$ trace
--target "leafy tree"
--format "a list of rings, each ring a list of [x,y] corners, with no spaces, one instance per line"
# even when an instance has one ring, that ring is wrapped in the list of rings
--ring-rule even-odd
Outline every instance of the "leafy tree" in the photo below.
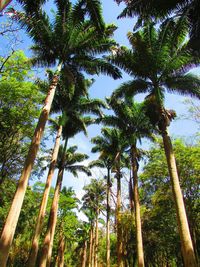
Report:
[[[123,48],[119,49],[117,54],[111,57],[112,62],[121,67],[136,79],[122,85],[114,94],[119,96],[125,94],[130,95],[147,92],[146,103],[146,113],[150,118],[152,123],[162,135],[164,147],[168,164],[168,168],[172,184],[172,188],[175,201],[178,222],[181,239],[183,255],[186,266],[196,266],[194,252],[188,225],[183,199],[179,182],[175,159],[170,137],[167,130],[171,120],[175,117],[175,112],[164,109],[164,94],[166,89],[169,92],[176,92],[180,94],[193,96],[199,98],[199,94],[200,82],[199,78],[187,72],[188,66],[195,62],[186,49],[185,36],[185,28],[179,27],[179,35],[176,26],[173,21],[167,24],[163,23],[158,31],[151,24],[147,26],[141,31],[134,33],[129,33],[128,37],[133,50]]]
[[[60,195],[59,201],[58,218],[58,222],[57,233],[55,234],[55,238],[57,237],[58,242],[54,242],[57,243],[56,266],[64,266],[64,261],[67,260],[68,262],[68,257],[72,255],[72,252],[68,251],[68,256],[66,260],[65,255],[65,251],[66,243],[71,243],[69,242],[74,241],[74,236],[76,232],[78,225],[78,219],[74,209],[77,209],[79,200],[76,198],[74,190],[70,188],[63,187],[63,188]]]
[[[39,114],[38,107],[44,96],[39,92],[37,86],[28,78],[31,78],[31,67],[28,59],[22,51],[16,51],[5,61],[2,57],[0,60],[2,64],[0,76],[1,81],[0,86],[0,126],[1,130],[0,137],[0,183],[2,184],[6,178],[18,179],[27,151],[29,142],[30,142],[35,124],[35,120]]]
[[[172,264],[172,262],[176,262],[177,266],[182,266],[182,261],[180,253],[180,242],[177,236],[178,232],[175,221],[175,209],[172,198],[172,193],[170,190],[170,180],[167,168],[167,164],[162,143],[160,141],[156,146],[152,147],[147,155],[147,164],[143,167],[143,172],[140,176],[142,183],[141,187],[142,201],[146,208],[144,215],[144,233],[145,253],[147,262],[151,263],[164,261],[163,262]],[[198,260],[199,255],[198,246],[199,240],[198,235],[199,237],[199,207],[199,156],[198,158],[199,150],[198,144],[190,145],[179,139],[174,141],[174,148],[176,155],[177,167],[183,192],[183,195],[190,224],[190,229],[196,256]],[[154,246],[156,250],[152,251],[152,246]],[[161,235],[161,233],[168,233],[166,234]]]

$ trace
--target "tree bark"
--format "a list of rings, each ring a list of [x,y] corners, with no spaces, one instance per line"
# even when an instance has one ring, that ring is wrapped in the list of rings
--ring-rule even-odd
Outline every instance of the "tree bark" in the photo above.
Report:
[[[95,226],[93,229],[93,234],[92,249],[92,262],[91,260],[92,264],[92,267],[94,267],[95,261],[95,235],[96,237],[95,232]]]
[[[82,267],[86,267],[87,255],[87,240],[85,240],[84,243],[83,253],[82,262]]]
[[[90,240],[89,255],[89,259],[88,266],[90,267],[94,267],[92,265],[93,251],[93,226],[91,223],[90,234]]]
[[[33,238],[31,250],[27,264],[28,267],[34,267],[36,263],[37,256],[39,247],[39,240],[42,229],[43,224],[49,195],[51,185],[54,172],[56,165],[58,154],[60,143],[61,136],[62,132],[62,126],[59,126],[59,129],[58,129],[55,143],[52,156],[48,174],[45,187],[41,204],[39,214],[37,218],[36,227],[35,233]]]
[[[50,86],[47,97],[46,97],[44,106],[41,113],[35,130],[29,150],[28,154],[25,161],[24,168],[22,172],[14,198],[12,203],[1,235],[0,242],[0,266],[5,267],[6,265],[10,247],[11,246],[17,224],[23,202],[28,183],[28,181],[39,147],[44,130],[49,114],[58,81],[58,77],[59,76],[55,75]],[[61,65],[59,65],[58,72],[61,68]]]
[[[110,178],[110,170],[108,167],[107,180],[107,210],[106,227],[106,266],[109,267],[110,267],[110,183],[111,185]]]
[[[64,172],[64,168],[65,154],[67,145],[67,141],[66,139],[65,144],[63,150],[62,161],[61,166],[59,169],[56,186],[55,189],[53,200],[50,213],[48,224],[46,235],[43,244],[42,252],[41,254],[39,266],[42,267],[48,267],[50,266],[52,250],[56,224],[57,223],[57,219],[58,205],[60,193],[62,185],[63,176]]]
[[[97,208],[96,214],[95,229],[95,244],[94,259],[94,267],[97,267],[98,265],[98,217],[99,211]]]
[[[51,255],[52,247],[52,236],[54,237],[55,230],[57,219],[58,205],[60,189],[61,189],[63,173],[63,169],[60,169],[58,174],[57,183],[55,189],[54,196],[51,208],[48,224],[46,235],[43,244],[43,246],[40,259],[40,263],[39,266],[42,267],[50,266]]]
[[[130,173],[129,186],[129,196],[130,208],[132,216],[134,213],[134,203],[133,190],[132,177],[131,172],[132,174],[132,170]]]
[[[63,233],[59,241],[58,254],[58,258],[57,267],[64,267],[64,259],[65,243],[65,239],[63,235]]]
[[[162,132],[163,141],[168,167],[170,177],[171,181],[174,198],[176,209],[177,218],[180,237],[183,257],[184,261],[185,267],[197,267],[197,264],[194,251],[191,237],[187,218],[184,203],[182,194],[179,181],[178,175],[175,158],[171,141],[166,128]]]
[[[121,181],[120,168],[121,167],[117,166],[117,175],[116,173],[117,179],[117,214],[116,212],[117,218],[117,253],[118,267],[123,267],[122,254],[123,247],[122,242],[122,234],[121,217]],[[121,163],[117,163],[118,166]],[[121,158],[117,159],[119,161],[120,159]]]
[[[136,234],[136,241],[137,257],[137,261],[138,267],[144,267],[144,254],[143,250],[142,231],[141,223],[140,210],[139,194],[138,189],[138,165],[136,155],[136,150],[134,146],[133,145],[131,150],[132,162],[132,168],[133,184],[133,188],[134,206],[135,216]]]

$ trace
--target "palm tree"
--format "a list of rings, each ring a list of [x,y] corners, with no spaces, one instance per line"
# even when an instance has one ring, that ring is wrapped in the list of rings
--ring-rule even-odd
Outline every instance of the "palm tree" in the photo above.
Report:
[[[122,266],[122,232],[120,220],[121,204],[121,162],[123,155],[124,150],[127,145],[127,143],[121,132],[119,130],[110,128],[104,128],[101,130],[102,136],[98,136],[94,138],[90,141],[96,145],[92,150],[94,152],[100,151],[100,159],[105,160],[108,169],[107,184],[107,191],[110,192],[110,168],[112,165],[112,170],[116,172],[117,186],[117,205],[116,209],[117,225],[117,246],[118,262],[118,266]],[[111,207],[107,206],[107,211],[109,210],[107,217],[107,223],[109,223],[110,212],[110,208]],[[109,260],[109,241],[107,238],[107,257]],[[109,230],[107,228],[107,236]],[[109,203],[109,198],[106,202]],[[108,259],[107,263],[110,264]],[[106,196],[109,197],[109,194]],[[109,224],[106,226],[109,227]]]
[[[96,55],[109,51],[115,42],[110,38],[116,28],[112,25],[105,27],[102,33],[97,34],[93,21],[84,21],[85,15],[89,14],[83,11],[83,6],[79,2],[73,7],[69,1],[59,0],[55,1],[57,8],[57,12],[54,23],[51,23],[47,15],[40,9],[33,12],[27,16],[21,16],[21,21],[26,24],[27,30],[35,45],[31,48],[35,55],[33,63],[44,67],[57,65],[57,70],[54,75],[42,110],[38,121],[24,166],[14,198],[1,235],[0,244],[0,262],[1,266],[5,266],[15,231],[20,212],[27,186],[29,177],[39,148],[40,143],[48,117],[59,78],[61,69],[70,83],[70,88],[73,88],[76,78],[81,75],[81,71],[83,70],[91,74],[95,74],[104,73],[110,75],[114,78],[120,78],[120,72],[102,58],[96,58]],[[77,15],[79,10],[82,16],[82,20]],[[87,0],[87,3],[95,2]],[[101,13],[96,12],[96,16]],[[94,7],[93,14],[95,9]]]
[[[59,168],[57,181],[56,185],[52,204],[50,212],[49,220],[48,224],[47,231],[44,241],[40,260],[40,265],[38,266],[50,266],[53,241],[55,230],[57,218],[58,204],[60,192],[62,186],[62,182],[64,173],[64,169],[70,172],[75,176],[78,176],[78,172],[80,171],[86,173],[87,175],[91,175],[91,174],[88,168],[83,165],[77,165],[75,164],[81,162],[84,160],[88,158],[88,156],[84,154],[79,153],[75,153],[78,147],[74,146],[67,149],[67,138],[63,147],[62,146],[60,147],[58,163],[58,168]]]
[[[94,250],[94,267],[97,267],[98,265],[98,221],[100,212],[103,206],[103,202],[105,198],[106,191],[105,188],[104,181],[102,180],[91,179],[91,181],[89,185],[85,186],[83,188],[86,192],[82,198],[83,202],[83,206],[82,208],[83,210],[86,209],[92,210],[95,216],[95,240],[94,245],[95,243]]]
[[[84,97],[88,93],[89,87],[92,83],[90,80],[86,80],[82,79],[78,80],[73,93],[73,96],[71,96],[71,92],[69,92],[65,89],[68,84],[61,79],[58,84],[58,90],[55,95],[53,103],[51,113],[60,113],[64,114],[60,117],[58,124],[55,120],[49,120],[54,127],[59,129],[60,136],[63,132],[63,125],[65,134],[71,135],[70,131],[74,132],[74,125],[76,125],[77,130],[83,129],[85,132],[85,127],[79,117],[79,113],[92,112],[92,113],[101,114],[99,107],[104,107],[104,102],[97,99],[92,99]],[[45,188],[36,225],[35,233],[33,238],[31,250],[28,261],[28,266],[34,266],[37,258],[39,238],[41,232],[48,199],[51,182],[53,176],[58,154],[59,144],[59,139],[56,139],[55,153],[53,153],[52,164],[50,164],[49,173],[47,179]],[[67,117],[72,119],[76,124],[73,123],[73,126],[71,127],[72,124],[67,123]],[[41,83],[40,86],[45,91],[47,86],[45,83]],[[92,122],[89,117],[84,119],[89,121],[88,122]],[[66,111],[66,103],[70,103],[69,104]],[[49,76],[52,76],[52,73],[49,73]]]
[[[142,237],[142,232],[140,212],[139,192],[138,185],[138,181],[139,155],[139,150],[136,143],[145,137],[152,138],[152,131],[150,126],[150,122],[143,112],[144,106],[145,105],[141,104],[134,103],[132,98],[129,97],[122,101],[114,99],[108,101],[111,107],[114,112],[114,115],[106,116],[102,117],[102,122],[107,125],[119,128],[124,136],[128,140],[130,149],[130,160],[132,168],[133,186],[134,209],[135,213],[136,239],[137,257],[138,267],[144,267],[144,257]]]
[[[115,0],[119,3],[123,1],[126,3],[126,6],[122,13],[118,17],[129,17],[138,16],[137,27],[142,25],[146,21],[153,20],[157,22],[161,20],[168,19],[179,19],[181,24],[184,19],[189,26],[190,34],[190,38],[189,47],[195,50],[199,53],[200,49],[200,16],[199,14],[200,4],[198,0],[186,1],[188,0],[169,1],[165,2],[155,1],[146,1],[142,0],[138,1],[132,0],[127,1],[125,0]]]
[[[79,240],[78,248],[81,248],[81,267],[86,267],[87,261],[87,251],[88,243],[90,228],[90,223],[88,222],[83,221],[80,226],[77,230],[77,232],[76,232],[78,236],[80,241]]]
[[[109,156],[107,154],[107,157],[101,158],[100,156],[98,160],[95,160],[89,163],[88,167],[92,168],[95,167],[103,168],[107,169],[106,182],[106,266],[109,267],[110,267],[110,195],[111,181],[111,171],[113,164],[113,162],[109,160]],[[105,151],[102,144],[98,146],[97,144],[92,148],[92,152],[102,152],[103,150]],[[112,156],[110,153],[110,157]],[[92,143],[94,140],[93,138],[93,140]]]
[[[88,89],[91,82],[87,80],[82,80],[81,78],[82,88],[80,82],[75,89],[72,97],[70,92],[66,93],[66,90],[63,90],[61,82],[60,85],[60,89],[56,94],[60,95],[55,98],[56,101],[53,104],[53,111],[57,112],[61,111],[65,120],[65,124],[63,126],[63,138],[65,139],[65,143],[62,154],[59,169],[57,183],[55,191],[54,200],[52,204],[52,211],[50,215],[49,221],[49,225],[46,236],[44,242],[43,249],[43,253],[42,257],[40,261],[42,266],[46,266],[46,261],[48,267],[50,263],[52,246],[55,229],[57,212],[56,211],[58,208],[58,202],[59,194],[62,182],[64,171],[65,151],[67,147],[68,138],[72,137],[79,132],[82,131],[87,134],[86,130],[86,126],[94,122],[94,119],[92,119],[88,116],[83,116],[84,113],[91,114],[101,115],[100,107],[106,107],[103,101],[96,99],[91,99],[88,97],[84,97],[83,95],[87,94]],[[69,100],[67,108],[65,107],[67,98]],[[71,171],[72,173],[72,166]]]
[[[37,218],[35,231],[32,243],[32,245],[29,257],[27,262],[27,266],[32,267],[34,267],[36,262],[39,245],[39,240],[42,230],[47,204],[50,190],[53,176],[56,165],[60,143],[61,138],[62,134],[62,121],[60,116],[59,121],[51,120],[51,123],[53,123],[55,128],[57,128],[57,133],[53,150],[51,158],[51,160],[47,177],[45,187],[43,194],[43,196],[40,207],[39,213]]]
[[[147,113],[150,118],[153,125],[155,126],[162,136],[172,187],[176,208],[179,230],[184,261],[186,266],[196,266],[196,262],[187,219],[177,171],[175,159],[170,137],[167,130],[171,120],[175,117],[175,112],[164,109],[164,94],[166,90],[171,93],[176,92],[183,95],[188,95],[200,98],[200,79],[187,72],[189,67],[194,63],[193,59],[186,49],[187,44],[185,41],[185,28],[177,28],[175,23],[171,21],[171,23],[163,24],[158,31],[151,24],[147,26],[141,31],[134,33],[128,33],[128,37],[133,50],[123,48],[119,49],[117,55],[111,57],[112,62],[121,67],[136,79],[124,83],[114,94],[115,96],[126,95],[133,95],[139,93],[148,93],[148,96],[146,97]]]
[[[59,238],[57,253],[55,261],[55,266],[63,267],[65,262],[64,261],[65,249],[66,243],[71,236],[75,233],[75,227],[73,233],[68,229],[73,225],[66,223],[66,218],[68,223],[68,220],[70,217],[73,221],[74,224],[76,220],[75,221],[72,219],[76,218],[75,211],[74,213],[73,209],[78,208],[78,199],[76,198],[74,190],[70,187],[69,188],[63,187],[60,197],[59,202],[59,210],[58,215],[59,213],[58,220],[57,231]]]

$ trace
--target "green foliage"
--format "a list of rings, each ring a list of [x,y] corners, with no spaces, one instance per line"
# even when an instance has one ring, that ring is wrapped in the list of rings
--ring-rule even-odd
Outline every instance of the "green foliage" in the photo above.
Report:
[[[180,241],[178,235],[175,207],[173,200],[172,192],[170,188],[170,183],[164,151],[161,143],[159,143],[151,149],[147,157],[147,164],[143,167],[143,172],[140,176],[141,182],[141,196],[142,202],[146,207],[143,217],[144,249],[145,248],[146,261],[151,264],[156,263],[159,267],[159,263],[166,264],[167,262],[173,265],[182,266],[182,262],[180,252]],[[194,145],[187,144],[182,140],[177,139],[174,143],[174,147],[179,175],[190,226],[191,233],[194,243],[196,254],[199,254],[198,247],[200,241],[198,237],[200,232],[199,215],[200,205],[199,201],[200,197],[199,191],[200,185],[200,166],[199,162],[200,150],[198,144]]]
[[[38,116],[39,112],[39,106],[42,102],[43,96],[38,90],[37,86],[33,82],[29,81],[31,71],[29,61],[22,51],[18,51],[13,54],[5,63],[2,68],[0,88],[0,126],[1,130],[0,137],[0,167],[1,165],[0,176],[1,182],[3,182],[5,178],[13,178],[17,179],[23,164],[25,156],[27,152],[28,146],[33,134],[35,124],[35,120]],[[1,58],[2,62],[5,59]]]

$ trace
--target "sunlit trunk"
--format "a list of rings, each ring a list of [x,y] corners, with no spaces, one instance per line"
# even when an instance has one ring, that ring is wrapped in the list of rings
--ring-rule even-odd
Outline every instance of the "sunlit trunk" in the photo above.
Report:
[[[134,213],[134,206],[133,191],[132,176],[132,171],[130,172],[129,187],[129,199],[131,212],[132,216]]]
[[[197,267],[197,265],[191,237],[187,218],[184,203],[182,194],[179,181],[178,175],[175,158],[171,141],[166,128],[162,132],[163,141],[168,167],[170,177],[171,181],[175,204],[178,223],[179,232],[180,236],[182,251],[185,267]]]
[[[117,255],[118,267],[123,267],[122,255],[123,249],[122,238],[122,234],[121,217],[121,181],[120,164],[120,156],[119,153],[116,159],[116,170],[117,188],[117,209],[116,213],[117,225]]]
[[[43,225],[46,209],[47,204],[51,185],[57,160],[60,143],[61,136],[62,132],[62,126],[59,126],[57,133],[56,139],[52,156],[48,174],[44,191],[42,200],[38,217],[36,223],[36,228],[35,233],[33,239],[31,250],[27,264],[28,267],[33,267],[35,266],[38,252],[39,244],[39,240]]]
[[[85,240],[84,243],[83,252],[82,261],[82,265],[80,266],[85,267],[86,267],[87,255],[87,240]]]
[[[62,185],[63,176],[64,172],[64,166],[65,154],[67,145],[67,141],[66,139],[65,144],[63,150],[62,160],[61,167],[59,168],[57,180],[52,204],[48,223],[47,230],[43,244],[43,246],[41,254],[39,266],[42,267],[49,267],[51,262],[51,256],[52,252],[53,242],[57,220],[58,205],[60,193]]]
[[[59,76],[55,75],[50,86],[47,97],[46,97],[44,106],[41,113],[35,130],[29,150],[28,154],[25,161],[24,168],[22,172],[14,198],[12,203],[6,220],[4,226],[1,236],[0,241],[0,266],[5,267],[6,265],[10,247],[11,246],[17,224],[19,217],[24,198],[28,183],[30,175],[39,147],[44,130],[49,114],[58,81],[58,77]],[[58,66],[58,72],[60,71],[61,65]]]
[[[58,250],[58,254],[57,265],[55,266],[60,267],[64,267],[64,259],[65,243],[65,239],[63,233],[61,237],[60,237]]]
[[[110,177],[110,170],[108,167],[107,180],[107,210],[106,227],[106,266],[109,267],[110,267],[110,188],[111,184]]]
[[[137,258],[137,266],[140,267],[144,267],[144,254],[143,250],[142,231],[141,223],[140,208],[139,196],[138,187],[138,166],[136,155],[136,150],[134,146],[133,145],[131,149],[132,163],[132,167],[133,185],[133,189],[134,205],[135,217],[136,235],[136,240]]]
[[[94,254],[94,267],[97,267],[98,265],[98,218],[99,210],[97,209],[96,213],[95,228],[95,247],[94,251],[95,249]]]
[[[90,234],[90,240],[89,255],[89,259],[88,266],[90,267],[94,267],[92,265],[93,251],[93,226],[91,223]]]
[[[93,229],[93,233],[92,248],[92,262],[91,260],[92,264],[92,267],[94,267],[95,261],[95,235],[96,237],[95,232],[95,226]]]

